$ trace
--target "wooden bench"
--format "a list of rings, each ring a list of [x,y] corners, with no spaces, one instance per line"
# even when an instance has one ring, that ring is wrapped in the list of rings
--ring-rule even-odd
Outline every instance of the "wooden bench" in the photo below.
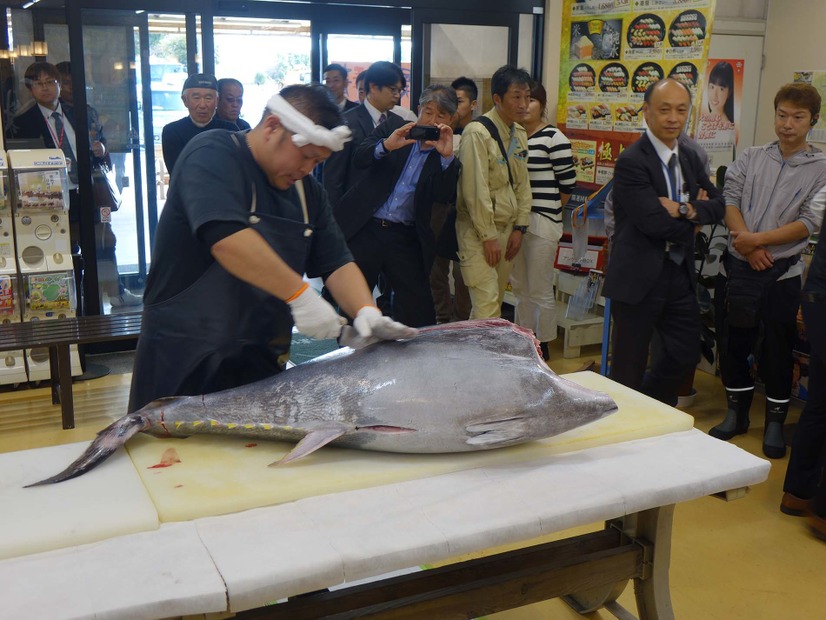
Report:
[[[141,328],[141,313],[124,313],[118,314],[90,316],[5,324],[0,324],[0,352],[45,347],[49,348],[50,376],[53,404],[61,404],[63,429],[74,429],[74,419],[70,354],[70,345],[75,345],[130,339],[139,336]]]

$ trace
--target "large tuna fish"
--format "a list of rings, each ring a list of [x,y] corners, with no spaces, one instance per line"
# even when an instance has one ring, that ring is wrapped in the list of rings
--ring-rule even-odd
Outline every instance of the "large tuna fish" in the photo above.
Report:
[[[483,321],[470,321],[423,329],[409,341],[380,342],[356,350],[344,348],[264,380],[213,394],[159,399],[106,427],[81,456],[64,471],[32,486],[63,481],[85,473],[107,458],[138,431],[161,437],[184,437],[199,433],[222,434],[299,443],[278,465],[302,457],[329,443],[364,450],[413,453],[447,453],[499,448],[552,436],[597,420],[617,410],[611,397],[582,387],[556,376],[541,359],[533,333],[499,319]]]

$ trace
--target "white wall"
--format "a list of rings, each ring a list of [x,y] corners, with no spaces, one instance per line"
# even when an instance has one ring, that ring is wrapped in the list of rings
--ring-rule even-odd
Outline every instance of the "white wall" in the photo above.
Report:
[[[773,129],[773,101],[775,93],[780,86],[791,81],[793,71],[800,69],[826,70],[826,56],[823,43],[826,20],[826,2],[819,0],[769,0],[769,6],[764,49],[764,63],[758,108],[756,139],[756,144],[762,144],[776,139]]]

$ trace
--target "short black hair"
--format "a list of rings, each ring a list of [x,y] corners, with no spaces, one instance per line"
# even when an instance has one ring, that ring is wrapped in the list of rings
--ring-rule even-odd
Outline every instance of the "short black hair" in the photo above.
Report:
[[[512,84],[523,85],[529,88],[532,83],[532,79],[529,73],[523,69],[520,69],[512,65],[505,65],[496,70],[491,79],[491,94],[503,97]]]
[[[61,75],[71,75],[71,65],[70,61],[61,61],[54,66]]]
[[[222,92],[224,87],[229,85],[233,85],[237,86],[242,89],[242,94],[244,90],[243,85],[239,80],[233,78],[224,78],[217,80],[219,94]]]
[[[362,70],[356,77],[356,81],[355,79],[356,84],[365,80],[367,72],[367,70]]]
[[[454,80],[451,84],[452,88],[457,91],[462,91],[466,93],[471,101],[476,101],[478,98],[478,88],[472,79],[463,76]]]
[[[343,79],[346,80],[348,76],[348,71],[343,65],[336,63],[332,63],[324,67],[322,74],[331,71],[339,72]]]
[[[330,99],[329,90],[321,84],[311,84],[305,85],[299,84],[287,86],[278,93],[297,110],[317,124],[329,129],[344,125],[345,121],[337,104]]]
[[[656,81],[651,83],[646,89],[644,96],[644,102],[649,104],[653,92],[657,85],[665,81],[670,81],[680,85],[685,89],[688,95],[690,105],[692,100],[692,95],[690,90],[687,85],[680,81],[670,77],[668,77]]]
[[[393,86],[400,81],[402,90],[406,89],[407,83],[402,70],[398,65],[387,61],[376,61],[366,70],[365,83],[365,89],[369,91],[371,84],[376,84],[379,88]]]

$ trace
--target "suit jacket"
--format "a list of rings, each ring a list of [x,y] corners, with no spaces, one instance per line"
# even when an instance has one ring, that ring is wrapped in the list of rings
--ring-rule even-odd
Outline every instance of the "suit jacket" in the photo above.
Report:
[[[367,108],[363,105],[358,105],[345,113],[344,118],[352,133],[352,138],[341,151],[335,152],[324,163],[322,175],[323,184],[327,192],[330,204],[335,207],[346,192],[356,184],[367,169],[357,169],[353,164],[352,160],[354,151],[372,132],[374,128],[372,118]],[[401,117],[391,112],[386,112],[388,122],[392,119],[404,120]]]
[[[376,127],[354,151],[352,162],[361,174],[360,180],[346,192],[334,209],[335,218],[346,239],[350,239],[369,222],[375,212],[386,202],[404,171],[411,149],[419,147],[415,143],[393,151],[380,159],[375,159],[374,150],[377,142],[389,136],[394,131],[408,122],[393,114],[386,122]],[[434,202],[455,203],[457,182],[460,165],[457,157],[442,171],[440,154],[434,148],[426,158],[414,192],[414,204],[415,226],[422,248],[426,274],[430,271],[435,254],[435,239],[431,224],[431,211]]]
[[[345,104],[343,110],[345,113],[352,109],[360,106],[361,104],[358,102],[347,100],[345,100]]]
[[[608,297],[627,303],[640,303],[656,282],[666,260],[667,242],[683,245],[685,258],[683,265],[689,272],[692,283],[696,282],[694,259],[695,222],[671,217],[658,199],[669,195],[662,162],[647,134],[643,134],[637,141],[623,152],[617,160],[614,176],[613,198],[616,227],[603,293]],[[682,176],[690,202],[697,212],[698,224],[710,224],[721,220],[725,213],[725,203],[721,193],[710,181],[702,160],[695,150],[681,147],[678,151]],[[695,200],[701,187],[708,193],[709,200]]]
[[[9,138],[30,138],[34,139],[41,137],[46,148],[61,149],[56,143],[46,120],[40,110],[39,106],[35,104],[27,110],[14,118],[7,132]],[[61,107],[65,118],[74,130],[77,138],[78,129],[73,108],[61,101]],[[107,161],[107,155],[100,159],[92,155],[92,163],[93,167]],[[97,128],[98,140],[105,145],[106,141],[102,134],[102,129]],[[90,129],[95,129],[90,123]]]

